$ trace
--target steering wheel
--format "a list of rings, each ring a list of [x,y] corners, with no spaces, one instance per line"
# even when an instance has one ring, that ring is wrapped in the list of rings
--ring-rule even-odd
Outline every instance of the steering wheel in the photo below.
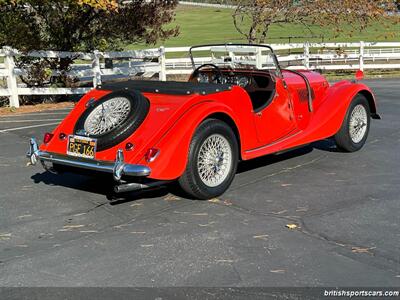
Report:
[[[196,68],[193,73],[193,77],[197,76],[201,69],[205,67],[210,67],[214,68],[216,72],[214,76],[211,81],[216,81],[216,83],[222,83],[222,80],[221,80],[223,76],[220,68],[214,64],[208,63],[204,64],[203,64]]]

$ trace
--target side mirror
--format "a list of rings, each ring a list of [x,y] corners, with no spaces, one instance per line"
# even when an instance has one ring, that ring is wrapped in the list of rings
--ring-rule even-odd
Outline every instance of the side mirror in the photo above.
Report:
[[[358,70],[355,75],[356,82],[357,81],[359,81],[363,79],[364,77],[364,72],[362,70]]]

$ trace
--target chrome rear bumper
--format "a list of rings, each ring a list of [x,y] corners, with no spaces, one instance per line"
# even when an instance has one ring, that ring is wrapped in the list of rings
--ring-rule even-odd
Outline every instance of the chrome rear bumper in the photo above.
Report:
[[[39,160],[45,169],[49,168],[44,164],[47,162],[74,167],[86,169],[101,172],[113,174],[114,180],[119,181],[122,176],[145,177],[151,174],[151,170],[149,167],[141,165],[128,164],[124,162],[123,152],[120,148],[117,152],[115,162],[84,159],[63,155],[42,151],[39,150],[38,145],[35,139],[31,137],[30,142],[30,146],[27,155],[32,165],[35,165]]]

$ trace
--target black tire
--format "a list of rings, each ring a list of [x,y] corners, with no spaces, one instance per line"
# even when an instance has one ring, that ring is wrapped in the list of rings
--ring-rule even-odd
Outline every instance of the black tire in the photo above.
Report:
[[[130,101],[130,110],[125,120],[110,131],[100,135],[87,135],[90,137],[97,139],[97,151],[101,151],[113,147],[127,138],[141,125],[148,113],[150,104],[148,100],[138,91],[133,91],[121,90],[110,93],[98,100],[88,107],[80,117],[77,122],[74,129],[74,134],[81,135],[84,130],[84,125],[87,118],[92,111],[97,107],[101,105],[108,100],[118,97],[124,97]]]
[[[184,173],[178,180],[180,187],[191,197],[202,200],[214,198],[224,193],[230,185],[236,173],[239,154],[239,149],[237,139],[231,128],[225,123],[219,120],[213,119],[207,119],[198,127],[191,141],[187,165]],[[198,163],[200,149],[205,141],[212,136],[222,136],[229,145],[231,156],[231,162],[226,177],[221,183],[216,186],[209,186],[203,182],[199,174]]]
[[[350,104],[340,129],[334,137],[336,142],[337,147],[341,150],[347,152],[354,152],[360,150],[366,142],[368,136],[370,125],[370,110],[368,102],[366,98],[362,94],[357,94],[354,98]],[[359,105],[365,108],[366,116],[366,129],[362,138],[360,141],[354,141],[351,136],[350,131],[350,126],[351,116],[356,106]]]

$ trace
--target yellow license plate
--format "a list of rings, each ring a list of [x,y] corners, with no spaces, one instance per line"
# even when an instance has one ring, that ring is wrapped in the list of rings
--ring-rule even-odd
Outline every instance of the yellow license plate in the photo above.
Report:
[[[89,137],[78,136],[70,135],[68,138],[67,154],[71,156],[87,158],[94,159],[95,157],[96,148],[97,140]]]

